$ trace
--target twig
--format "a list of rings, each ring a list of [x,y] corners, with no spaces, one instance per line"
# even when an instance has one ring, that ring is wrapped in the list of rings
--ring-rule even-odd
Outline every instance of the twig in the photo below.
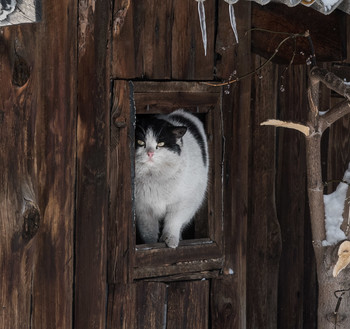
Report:
[[[274,52],[266,61],[253,71],[250,72],[240,77],[235,78],[237,79],[230,80],[226,82],[220,83],[216,83],[204,82],[202,83],[211,86],[218,87],[228,85],[239,81],[251,76],[259,71],[264,68],[267,64],[271,62],[272,60],[277,54],[281,46],[287,41],[291,39],[294,39],[298,37],[310,37],[310,35],[309,31],[307,31],[303,34],[294,34],[283,32],[279,32],[268,30],[257,28],[252,28],[254,29],[250,29],[250,31],[258,31],[271,33],[278,34],[288,35],[288,37],[284,38],[279,44],[276,48]],[[295,55],[294,51],[290,65],[291,65],[294,60]]]

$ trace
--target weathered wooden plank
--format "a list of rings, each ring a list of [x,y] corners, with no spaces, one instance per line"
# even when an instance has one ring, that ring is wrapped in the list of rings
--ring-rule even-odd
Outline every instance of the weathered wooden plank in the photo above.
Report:
[[[238,277],[234,275],[230,276],[226,275],[220,278],[212,280],[210,295],[211,317],[211,328],[246,328],[240,325],[240,321],[245,321],[240,317],[245,317],[244,310],[242,313],[242,308],[245,309],[245,305],[244,296],[242,299],[240,304],[239,301],[240,299],[236,297],[237,293],[236,288],[239,284],[237,280]]]
[[[211,94],[207,95],[198,93],[182,93],[178,93],[156,94],[151,98],[149,93],[139,93],[135,94],[135,101],[138,114],[157,113],[169,113],[177,109],[182,108],[190,111],[196,113],[207,113],[209,107],[217,104],[218,100],[218,94]]]
[[[280,32],[293,33],[303,33],[308,30],[311,35],[316,55],[317,61],[340,61],[344,59],[346,55],[346,23],[345,25],[346,13],[339,11],[335,11],[329,15],[324,15],[312,9],[303,6],[289,7],[282,4],[275,4],[271,3],[264,6],[253,4],[252,9],[252,27]],[[293,60],[293,64],[305,64],[306,60],[311,54],[310,47],[307,38],[298,38],[294,40],[290,40],[280,47],[273,61],[279,63],[289,64],[293,56],[294,48],[296,41],[296,49],[295,56]],[[257,31],[252,31],[252,51],[267,58],[274,54],[276,48],[287,35],[281,34],[275,34]]]
[[[32,205],[37,209],[37,215],[42,216],[39,207],[39,201],[37,176],[36,157],[34,160],[36,138],[35,131],[39,109],[36,105],[38,96],[35,90],[30,86],[20,88],[12,83],[13,73],[15,69],[16,47],[15,41],[25,49],[19,50],[20,56],[25,58],[25,64],[32,65],[35,61],[35,55],[33,51],[37,42],[34,38],[31,43],[27,43],[26,37],[29,37],[30,30],[25,28],[21,37],[21,29],[3,29],[0,39],[0,65],[1,69],[0,80],[1,87],[0,94],[0,148],[1,152],[0,161],[0,234],[0,328],[27,328],[28,321],[32,319],[31,301],[34,294],[33,279],[36,266],[37,242],[38,238],[33,231],[30,237],[25,229],[25,221],[31,217],[25,215],[26,211],[25,207]],[[26,77],[35,81],[35,76],[31,75]],[[43,224],[39,222],[39,227]]]
[[[218,19],[216,40],[215,49],[216,54],[215,59],[215,75],[217,78],[227,80],[235,70],[239,76],[247,72],[241,72],[241,68],[237,66],[237,62],[235,54],[239,48],[239,45],[236,40],[230,22],[228,4],[224,1],[218,1]],[[244,41],[247,25],[243,25],[237,24],[237,29],[239,40]],[[240,8],[238,5],[234,5],[236,19],[246,14],[244,12],[240,12]]]
[[[198,239],[196,240],[184,240],[180,241],[179,247],[174,249],[166,247],[165,243],[161,243],[142,245],[137,246],[135,254],[135,267],[146,266],[150,266],[169,265],[174,263],[185,262],[195,260],[208,259],[221,258],[221,253],[217,244],[209,239]]]
[[[108,299],[107,320],[107,328],[130,329],[134,329],[136,326],[136,284],[110,284],[109,287]]]
[[[113,32],[112,49],[112,76],[119,78],[127,78],[144,77],[156,79],[169,79],[171,76],[171,45],[172,39],[171,35],[172,23],[172,0],[158,1],[156,5],[153,0],[139,1],[114,0]]]
[[[202,83],[183,81],[169,82],[134,82],[134,95],[137,114],[158,113],[168,113],[179,108],[184,108],[195,113],[208,113],[208,110],[219,104],[220,88],[209,86]]]
[[[208,329],[209,311],[209,281],[205,280],[201,281],[170,283],[168,290],[167,324],[166,329]]]
[[[172,78],[179,80],[212,80],[213,76],[214,50],[215,14],[215,1],[210,1],[205,2],[206,27],[207,33],[207,53],[205,57],[203,45],[197,6],[199,2],[193,1],[178,1],[174,0],[173,5],[172,46],[171,60],[172,68]]]
[[[115,81],[114,83],[111,116],[111,122],[110,145],[109,149],[110,153],[109,180],[110,199],[108,232],[108,262],[109,266],[108,273],[109,282],[130,282],[132,273],[131,271],[135,244],[135,234],[133,226],[132,185],[132,177],[134,138],[133,116],[130,107],[130,91],[129,84],[125,81]]]
[[[214,278],[211,295],[216,297],[212,305],[211,317],[213,329],[225,328],[240,329],[246,328],[246,249],[248,209],[248,180],[250,132],[250,115],[251,85],[250,80],[243,80],[233,86],[229,94],[224,93],[223,98],[224,150],[224,229],[224,244],[225,262],[223,271],[225,278],[221,280]],[[240,41],[234,59],[231,58],[243,72],[248,72],[251,66],[250,51],[250,40],[249,35]],[[247,31],[250,27],[250,2],[242,1],[235,4],[237,26]]]
[[[204,260],[194,260],[183,262],[176,263],[172,265],[162,265],[138,267],[134,269],[133,273],[133,277],[135,280],[140,279],[148,279],[160,277],[175,277],[182,276],[183,279],[190,280],[194,272],[197,272],[198,277],[203,278],[200,274],[202,271],[206,271],[221,270],[223,266],[223,258],[207,258]]]
[[[109,72],[108,39],[111,14],[109,2],[81,1],[79,5],[78,56],[78,85],[77,164],[76,228],[76,257],[75,290],[75,325],[76,329],[89,328],[105,328],[107,291],[106,287],[107,233],[108,199],[108,167],[107,163],[110,125],[109,120],[109,95],[110,91]]]
[[[193,272],[184,273],[176,274],[165,276],[158,276],[146,278],[141,279],[145,281],[156,282],[164,282],[166,283],[180,281],[191,281],[196,280],[211,279],[220,277],[220,270],[211,270],[207,271],[207,270],[200,271],[196,267]]]
[[[281,235],[276,212],[275,199],[275,169],[276,137],[275,129],[271,127],[263,127],[259,124],[271,118],[276,118],[277,111],[278,81],[276,64],[269,64],[254,78],[253,83],[252,97],[253,101],[252,108],[252,155],[250,188],[251,200],[251,211],[248,224],[247,267],[247,328],[255,329],[259,327],[269,329],[277,328],[277,300],[279,265],[279,261],[281,250]],[[259,67],[264,60],[258,56],[254,56],[255,67]]]
[[[137,93],[163,93],[161,94],[168,93],[179,93],[180,95],[183,93],[203,93],[207,94],[212,93],[216,94],[220,93],[220,88],[214,87],[206,84],[202,82],[186,81],[168,81],[164,82],[154,81],[134,81],[134,92]]]
[[[278,132],[279,136],[278,146],[279,152],[277,161],[277,177],[276,198],[277,212],[281,229],[283,245],[280,263],[278,304],[278,325],[287,329],[296,328],[303,328],[303,313],[304,301],[303,297],[304,255],[304,239],[311,239],[311,237],[305,237],[304,229],[305,225],[306,201],[306,176],[305,143],[304,138],[299,132],[281,128]],[[279,119],[298,122],[306,122],[307,112],[306,83],[307,85],[306,66],[292,66],[285,72],[283,67],[279,68],[284,73],[282,82],[279,81],[279,87],[283,84],[283,92],[279,92],[278,105],[280,112]]]
[[[156,2],[149,0],[136,2],[124,0],[115,0],[114,7],[112,51],[112,77],[124,79],[135,78],[160,79],[178,79],[191,80],[212,79],[213,73],[214,54],[215,6],[215,2],[209,1],[205,3],[208,44],[207,56],[205,56],[203,46],[197,8],[197,2],[193,1],[182,2],[170,0]]]
[[[1,275],[0,290],[1,301],[0,328],[26,328],[30,327],[61,328],[72,328],[73,244],[74,218],[76,110],[76,76],[75,72],[76,58],[76,4],[66,1],[55,4],[57,12],[47,11],[47,20],[39,26],[31,25],[7,28],[2,28],[0,40],[0,65],[1,69],[0,114],[1,171],[0,198],[1,202],[0,271]],[[44,6],[45,10],[55,5],[47,0]]]
[[[142,329],[146,328],[153,329],[166,328],[166,317],[167,295],[167,288],[164,283],[150,282],[138,282],[140,283],[135,283],[136,287],[136,323],[137,321],[136,329]]]

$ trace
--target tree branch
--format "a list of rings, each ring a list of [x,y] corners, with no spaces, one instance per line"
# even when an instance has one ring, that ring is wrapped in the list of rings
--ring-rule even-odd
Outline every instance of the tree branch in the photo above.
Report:
[[[350,84],[346,83],[340,78],[333,73],[326,70],[318,67],[314,67],[310,72],[310,78],[314,83],[317,82],[321,82],[327,86],[330,89],[336,92],[340,95],[343,96],[349,100],[350,100]]]
[[[305,136],[309,136],[310,134],[310,129],[308,126],[298,123],[284,121],[272,119],[270,119],[266,121],[261,123],[262,126],[267,125],[271,126],[288,128],[296,130],[302,132]]]
[[[343,101],[337,104],[323,116],[321,116],[319,120],[320,128],[322,132],[329,127],[335,122],[339,119],[346,115],[350,113],[350,102],[348,101]]]

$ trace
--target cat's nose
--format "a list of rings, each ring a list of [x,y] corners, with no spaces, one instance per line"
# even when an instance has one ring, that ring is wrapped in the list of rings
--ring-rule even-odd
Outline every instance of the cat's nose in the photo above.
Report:
[[[151,158],[152,158],[154,154],[154,152],[150,151],[147,152],[147,153],[150,159]]]

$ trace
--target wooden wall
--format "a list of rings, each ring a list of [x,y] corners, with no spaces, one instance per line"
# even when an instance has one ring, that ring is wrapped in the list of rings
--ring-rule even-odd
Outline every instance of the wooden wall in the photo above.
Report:
[[[217,227],[223,223],[223,234],[208,263],[202,262],[199,272],[192,270],[197,266],[184,247],[179,253],[168,253],[176,263],[166,262],[168,276],[145,278],[134,262],[143,258],[136,255],[134,229],[132,222],[132,161],[133,117],[130,113],[130,96],[133,92],[133,81],[161,83],[176,81],[185,85],[199,85],[204,81],[225,80],[235,71],[240,76],[258,67],[266,60],[251,52],[251,2],[240,1],[235,6],[240,43],[236,44],[230,24],[227,3],[223,1],[205,1],[209,51],[204,57],[196,1],[169,0],[59,1],[43,1],[43,19],[41,23],[0,28],[0,324],[1,328],[89,329],[100,328],[207,328],[216,329],[275,328],[316,329],[316,302],[317,290],[305,184],[305,143],[297,132],[259,126],[267,118],[305,121],[306,105],[307,64],[287,66],[270,62],[261,72],[217,92],[219,102],[221,149],[213,160],[223,188],[219,211]],[[345,117],[330,130],[324,141],[324,171],[327,179],[339,179],[349,161],[349,118]],[[336,101],[334,95],[324,92],[323,107]],[[288,15],[288,6],[281,6],[278,10]]]

